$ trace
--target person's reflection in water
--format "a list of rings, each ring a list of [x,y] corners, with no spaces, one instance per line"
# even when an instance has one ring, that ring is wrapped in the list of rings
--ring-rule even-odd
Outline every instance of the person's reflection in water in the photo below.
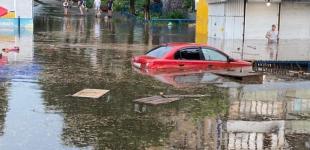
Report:
[[[79,31],[80,33],[84,33],[85,27],[85,22],[84,17],[80,17],[79,20]]]
[[[104,17],[105,25],[110,32],[113,32],[113,28],[112,21],[109,17],[108,19],[108,16],[106,16]]]
[[[97,53],[98,48],[100,48],[101,31],[101,25],[100,27],[101,21],[101,19],[100,18],[96,18],[95,20],[94,27],[94,44],[95,44],[97,48],[90,54],[90,61],[93,68],[96,69],[98,68],[98,64]]]
[[[66,32],[71,32],[72,30],[72,25],[71,18],[69,17],[64,17],[63,31]]]
[[[100,18],[96,18],[94,26],[94,34],[96,39],[100,39],[100,34],[101,36],[100,32],[101,34],[101,28],[100,27],[101,23],[101,19]]]

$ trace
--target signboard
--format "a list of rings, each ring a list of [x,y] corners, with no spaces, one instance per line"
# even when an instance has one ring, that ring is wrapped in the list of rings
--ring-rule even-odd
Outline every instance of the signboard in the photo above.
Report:
[[[15,4],[14,0],[1,0],[0,3],[0,18],[14,18],[16,17],[15,12]]]
[[[0,0],[0,18],[23,18],[32,19],[33,17],[33,0]]]
[[[33,27],[33,4],[33,0],[0,0],[0,28],[5,29],[20,28],[31,29],[32,31]]]

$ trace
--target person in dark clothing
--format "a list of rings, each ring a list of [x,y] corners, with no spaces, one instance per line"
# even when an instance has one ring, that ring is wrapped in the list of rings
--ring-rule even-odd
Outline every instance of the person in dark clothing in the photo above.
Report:
[[[112,17],[113,7],[113,0],[108,0],[108,15],[110,19]]]

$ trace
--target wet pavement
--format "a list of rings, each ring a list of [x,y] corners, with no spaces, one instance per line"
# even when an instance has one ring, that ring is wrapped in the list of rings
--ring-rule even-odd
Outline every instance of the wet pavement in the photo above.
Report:
[[[182,74],[163,74],[151,77],[140,73],[132,69],[130,62],[132,56],[142,54],[153,46],[166,42],[194,42],[194,29],[191,25],[183,24],[170,29],[165,25],[161,24],[157,25],[144,24],[119,16],[111,20],[97,19],[93,17],[82,17],[78,16],[60,17],[60,12],[55,15],[37,15],[34,19],[34,31],[23,31],[20,36],[13,30],[0,31],[5,38],[1,38],[0,47],[11,47],[17,45],[21,48],[20,52],[5,53],[6,63],[0,66],[0,150],[29,149],[36,150],[47,149],[195,149],[292,149],[301,150],[310,148],[310,83],[307,79],[295,78],[286,78],[282,76],[268,74],[264,76],[264,83],[259,85],[253,84],[240,84],[231,80],[217,76],[208,72],[195,72]],[[164,105],[154,107],[133,103],[133,100],[141,98],[161,94],[206,94],[211,96],[199,98],[190,98]],[[85,88],[106,89],[111,91],[105,96],[98,99],[76,98],[69,96]],[[307,56],[300,57],[295,55],[299,59],[308,59]],[[263,59],[265,54],[269,57],[268,52],[263,50]],[[310,45],[302,44],[301,48]],[[44,7],[42,9],[52,9]]]

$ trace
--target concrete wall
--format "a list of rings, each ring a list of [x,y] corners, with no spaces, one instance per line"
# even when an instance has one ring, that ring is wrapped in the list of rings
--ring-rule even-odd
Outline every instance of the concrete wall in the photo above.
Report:
[[[310,39],[310,21],[309,17],[310,11],[310,3],[302,3],[284,2],[283,4],[282,2],[281,12],[280,33],[280,38],[283,39]]]
[[[16,2],[15,1],[16,5],[16,17],[20,16],[22,18],[33,18],[33,0],[15,0]]]
[[[249,2],[248,4],[247,2],[246,17],[246,23],[245,38],[248,39],[265,39],[265,34],[266,36],[267,31],[271,30],[272,23],[273,24],[278,25],[278,12],[279,4],[272,4],[272,5],[268,7],[263,3]]]
[[[280,25],[280,29],[279,33],[280,39],[310,39],[310,20],[308,15],[310,14],[310,2],[292,2],[282,1],[281,8],[279,2],[272,1],[271,6],[267,7],[263,0],[254,0],[252,1],[248,1],[246,10],[245,35],[245,39],[265,39],[265,35],[267,31],[271,30],[271,24]],[[232,0],[219,3],[209,3],[209,37],[217,39],[242,39],[243,29],[243,16],[244,6],[243,0]]]

